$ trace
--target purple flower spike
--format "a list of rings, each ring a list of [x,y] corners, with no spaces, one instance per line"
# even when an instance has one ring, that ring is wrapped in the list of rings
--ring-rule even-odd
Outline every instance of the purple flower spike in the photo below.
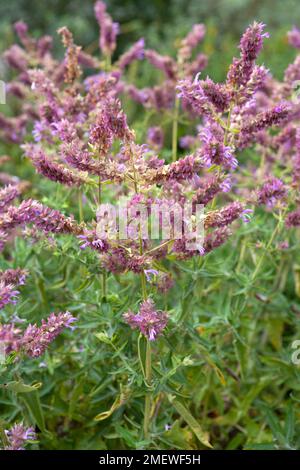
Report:
[[[300,30],[295,25],[292,30],[288,32],[288,38],[289,44],[298,49],[300,49]]]
[[[123,70],[134,61],[137,60],[141,60],[145,57],[145,52],[144,48],[145,46],[145,42],[143,38],[142,38],[136,42],[132,47],[120,57],[117,64],[120,69]]]
[[[285,222],[287,228],[298,227],[300,226],[300,209],[297,209],[297,210],[290,212],[287,216]]]
[[[273,177],[269,178],[258,192],[257,200],[259,204],[264,204],[269,207],[273,207],[277,201],[282,200],[286,197],[287,191],[285,187],[283,182],[277,178]]]
[[[155,126],[156,127],[151,127],[148,129],[147,136],[147,142],[151,148],[156,149],[154,150],[159,150],[162,148],[164,141],[164,134],[162,128]]]
[[[25,284],[25,280],[28,273],[26,270],[23,270],[19,268],[15,269],[9,269],[5,271],[0,271],[0,282],[2,282],[6,285],[10,284],[17,285],[23,285]]]
[[[96,18],[98,22],[100,29],[100,35],[99,44],[100,48],[105,55],[111,55],[114,51],[116,47],[116,38],[119,33],[119,24],[114,22],[110,16],[106,11],[106,6],[104,2],[100,0],[96,2],[94,9]]]
[[[245,61],[252,61],[256,59],[263,46],[263,38],[269,38],[269,33],[262,33],[266,25],[262,23],[253,22],[253,25],[249,26],[246,30],[241,39],[240,43],[241,55]]]
[[[46,320],[42,320],[42,324],[39,328],[37,325],[29,325],[25,331],[20,343],[21,348],[29,357],[37,357],[42,355],[45,351],[48,345],[61,333],[64,328],[68,328],[73,329],[73,323],[78,320],[70,315],[69,311],[55,315],[53,312]]]

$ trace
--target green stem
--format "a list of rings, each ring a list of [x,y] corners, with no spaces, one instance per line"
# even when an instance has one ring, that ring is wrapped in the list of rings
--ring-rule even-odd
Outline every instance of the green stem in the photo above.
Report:
[[[224,146],[227,146],[229,134],[229,131],[231,123],[231,116],[232,112],[233,104],[231,104],[229,109],[226,124],[226,126],[224,134],[224,141],[223,139]],[[217,196],[215,196],[212,201],[211,204],[211,210],[214,210],[216,206],[217,200]],[[219,167],[217,173],[218,171],[218,177],[220,177],[221,173],[221,167]]]
[[[150,424],[151,412],[152,394],[150,390],[148,390],[145,395],[144,418],[144,424],[143,428],[144,432],[144,438],[147,439],[149,438],[149,426]],[[146,338],[147,343],[146,344],[146,351],[144,371],[145,377],[146,386],[151,388],[152,372],[151,347],[151,344],[148,338]],[[143,270],[140,275],[141,283],[141,287],[143,300],[147,300],[147,293],[146,278]],[[142,251],[143,253],[142,246],[142,240],[140,234],[140,251],[142,255]]]
[[[276,236],[279,231],[281,220],[279,220],[270,238],[265,250],[264,251],[261,256],[251,277],[251,282],[252,284],[255,280],[260,270],[262,264],[265,258],[266,254],[269,250],[272,245],[274,240]]]
[[[226,146],[228,142],[229,128],[230,130],[231,121],[231,117],[233,105],[231,103],[228,114],[227,119],[226,127],[224,135],[224,145]]]
[[[147,439],[149,438],[149,428],[151,416],[151,411],[152,395],[151,391],[147,391],[146,394],[145,398],[144,417],[144,422],[143,426],[144,434],[144,438]],[[149,387],[151,386],[152,372],[151,349],[151,345],[149,339],[147,338],[146,348],[145,369],[145,373],[146,383]]]
[[[4,426],[2,425],[2,421],[0,424],[0,438],[2,442],[2,446],[4,449],[9,446],[9,443],[6,435],[5,432]]]
[[[151,347],[150,341],[146,337],[146,347],[145,366],[142,370],[145,379],[146,387],[151,388],[152,374]],[[151,414],[152,394],[149,388],[145,395],[144,419],[143,430],[145,439],[149,439],[149,429]],[[146,279],[144,271],[141,271],[140,275],[142,296],[144,302],[147,298],[147,292]],[[131,156],[131,162],[133,171],[134,189],[136,194],[139,194],[139,189],[136,171],[135,165],[132,152],[130,152]],[[143,245],[141,225],[140,223],[139,228],[139,247],[140,255],[143,256]],[[138,347],[139,350],[139,344]]]
[[[107,283],[107,276],[106,272],[103,272],[101,277],[102,289],[102,301],[106,301],[107,289],[106,285]],[[102,185],[101,178],[99,175],[98,184],[98,205],[100,206],[102,202]]]
[[[142,296],[143,300],[146,300],[147,298],[147,292],[146,283],[146,279],[144,271],[143,270],[140,274],[141,286]]]
[[[172,160],[173,162],[177,160],[177,156],[178,132],[178,123],[179,111],[180,101],[178,97],[177,96],[175,100],[174,111],[173,119],[172,134]]]
[[[100,207],[102,200],[102,187],[101,178],[99,175],[98,186],[98,203]]]
[[[107,291],[107,285],[106,287],[107,281],[107,276],[106,272],[103,272],[101,278],[102,276],[101,284],[102,282],[102,301],[106,301]],[[98,203],[100,207],[102,200],[102,188],[101,179],[99,176],[98,187]]]
[[[244,238],[241,242],[240,254],[237,265],[236,269],[236,273],[239,273],[240,271],[240,269],[244,260],[244,258],[246,250],[246,238]]]
[[[83,195],[81,190],[79,190],[78,193],[78,203],[79,217],[79,221],[82,222],[83,222],[84,219],[83,214],[83,208],[82,199]]]
[[[105,58],[105,71],[108,72],[111,70],[111,54],[107,54]]]
[[[102,276],[102,301],[106,301],[107,295],[107,273],[103,272],[101,278]],[[98,184],[98,202],[99,206],[101,205],[102,201],[102,185],[101,178],[99,175]],[[105,58],[105,71],[108,72],[111,70],[111,56],[109,53]]]
[[[106,272],[103,272],[102,275],[102,300],[105,301],[106,301],[107,295],[107,276]]]

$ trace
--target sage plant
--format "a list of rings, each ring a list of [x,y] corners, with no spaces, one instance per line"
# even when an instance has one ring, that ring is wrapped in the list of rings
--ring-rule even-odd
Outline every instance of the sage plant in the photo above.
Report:
[[[35,193],[15,203],[22,195],[23,185],[2,177],[3,186],[0,190],[0,248],[4,252],[20,237],[29,241],[36,237],[50,245],[50,239],[55,245],[64,235],[73,246],[71,255],[81,262],[80,277],[89,268],[96,283],[104,318],[108,324],[113,321],[104,315],[114,294],[108,288],[115,282],[120,290],[139,280],[139,291],[118,314],[118,328],[125,328],[140,376],[114,344],[114,337],[99,331],[94,336],[112,348],[122,363],[122,373],[133,378],[120,391],[110,410],[96,416],[96,421],[103,421],[126,404],[131,393],[144,398],[143,430],[138,439],[146,445],[151,444],[162,401],[166,399],[189,425],[203,446],[211,447],[210,439],[178,399],[182,395],[180,387],[172,387],[172,377],[181,366],[190,366],[189,355],[179,364],[169,362],[169,370],[161,364],[159,347],[162,343],[167,359],[171,353],[173,332],[187,327],[184,321],[179,322],[168,304],[167,293],[177,285],[184,270],[193,278],[195,272],[205,273],[205,264],[209,254],[228,244],[234,248],[240,229],[261,211],[274,213],[278,221],[266,245],[267,251],[284,228],[300,226],[300,215],[298,190],[300,170],[299,102],[295,96],[295,84],[300,78],[299,56],[286,70],[283,82],[278,82],[265,67],[256,63],[268,34],[263,23],[255,22],[246,29],[240,40],[238,57],[232,59],[225,81],[217,84],[209,77],[202,77],[208,58],[196,49],[205,37],[205,26],[197,23],[179,44],[174,59],[147,48],[142,38],[119,57],[115,58],[119,25],[113,21],[102,0],[95,3],[95,16],[99,26],[99,51],[94,55],[87,54],[74,41],[71,31],[66,27],[58,29],[65,51],[63,61],[56,60],[50,51],[51,39],[47,35],[37,40],[30,37],[26,24],[18,22],[15,28],[22,46],[13,45],[5,54],[8,64],[19,73],[7,89],[21,100],[20,115],[10,118],[0,115],[3,137],[21,145],[22,152],[40,177],[49,180],[52,188],[59,188],[67,201],[63,211],[41,201]],[[81,316],[62,310],[24,328],[13,317],[6,323],[0,324],[0,340],[15,364],[27,357],[34,360],[47,355],[50,344],[67,328],[77,327],[71,337],[81,328]],[[0,271],[0,309],[14,307],[28,272],[18,268]],[[146,60],[163,74],[161,83],[140,89],[127,80],[126,69],[136,60]],[[255,266],[246,286],[228,294],[236,299],[241,313],[253,299],[249,293],[265,261],[265,251],[260,257],[254,256]],[[21,449],[27,441],[35,440],[34,430],[15,423],[6,433],[4,448]],[[143,105],[147,125],[141,134],[136,130],[125,107],[128,99]],[[199,241],[190,228],[197,220],[199,205],[203,209],[201,221],[205,236]],[[243,281],[240,271],[249,242],[245,237],[236,268],[239,283]],[[260,158],[259,165],[244,161],[246,151],[257,152]],[[288,34],[290,44],[299,49],[299,31],[295,29]],[[178,139],[181,122],[188,123],[192,132]],[[224,383],[224,377],[208,354],[207,362]],[[165,136],[171,123],[171,147],[166,149]],[[156,124],[148,126],[148,117],[155,110]],[[202,295],[214,296],[214,282]],[[276,158],[284,169],[283,176],[278,175]],[[280,247],[283,252],[290,244],[282,239]],[[237,328],[233,329],[236,343],[241,340]],[[161,236],[167,218],[169,230]],[[231,369],[227,368],[233,380],[239,380]],[[151,236],[156,222],[158,229],[157,236]],[[93,398],[102,384],[89,393]],[[161,112],[168,119],[157,122]],[[73,292],[75,301],[81,309],[82,305]],[[72,345],[72,352],[84,353]],[[81,383],[76,392],[81,399]],[[231,325],[227,315],[225,326]],[[182,318],[187,320],[188,308]]]

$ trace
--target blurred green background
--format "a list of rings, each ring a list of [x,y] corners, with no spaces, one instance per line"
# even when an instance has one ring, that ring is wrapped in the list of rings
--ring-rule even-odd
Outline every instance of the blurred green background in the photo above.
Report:
[[[222,79],[233,55],[237,54],[237,45],[241,34],[248,24],[255,19],[267,23],[267,30],[271,33],[271,37],[267,42],[260,60],[280,79],[285,68],[295,55],[295,51],[287,44],[286,33],[293,25],[300,25],[300,5],[298,0],[176,0],[169,1],[162,0],[107,0],[108,12],[121,24],[122,33],[119,40],[116,56],[135,40],[143,36],[148,47],[156,48],[162,53],[172,54],[176,41],[187,33],[193,23],[204,22],[208,30],[206,41],[203,45],[203,50],[211,56],[207,72],[217,80]],[[73,32],[77,42],[92,51],[97,49],[98,26],[94,18],[93,8],[94,0],[50,0],[46,1],[36,0],[0,0],[1,41],[0,49],[4,50],[15,39],[11,26],[14,21],[21,19],[27,22],[34,35],[51,34],[56,37],[55,47],[60,51],[59,40],[55,32],[61,25],[67,25]]]

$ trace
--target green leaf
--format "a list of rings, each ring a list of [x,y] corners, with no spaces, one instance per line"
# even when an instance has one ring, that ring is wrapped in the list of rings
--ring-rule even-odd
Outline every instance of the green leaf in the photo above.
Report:
[[[74,289],[74,293],[78,293],[85,289],[86,289],[91,286],[91,285],[94,281],[92,277],[90,278],[86,278],[77,289]]]
[[[193,442],[194,437],[191,431],[186,427],[181,427],[179,420],[176,420],[172,426],[169,430],[165,431],[164,436],[170,444],[178,449],[187,450],[194,449]]]
[[[277,417],[266,405],[261,406],[265,414],[267,422],[272,432],[278,443],[285,447],[286,443],[286,440],[279,420]]]
[[[208,433],[203,431],[200,425],[196,419],[192,415],[187,408],[172,395],[169,394],[168,397],[169,401],[184,420],[190,427],[200,442],[209,448],[213,448],[209,441]]]
[[[287,441],[291,444],[294,434],[295,430],[295,414],[294,409],[292,403],[289,403],[286,419],[285,426],[285,432]]]
[[[101,332],[99,333],[95,333],[95,335],[100,341],[110,345],[112,343],[112,339],[110,338],[109,337],[107,333],[105,332]]]
[[[124,440],[127,444],[129,446],[132,448],[136,448],[137,442],[137,435],[134,431],[130,431],[126,428],[117,423],[116,422],[115,427],[116,431],[119,436],[124,439]]]
[[[247,444],[249,445],[245,446],[244,450],[275,450],[275,446],[271,443],[254,443],[250,444]]]
[[[280,318],[270,318],[270,320],[267,324],[269,338],[272,345],[277,351],[281,350],[282,346],[282,335],[284,327],[284,321]]]
[[[245,435],[242,433],[238,433],[240,434],[236,434],[229,442],[226,447],[226,450],[234,450],[241,446],[242,443],[245,439]]]
[[[38,392],[34,391],[33,393],[27,394],[22,395],[22,399],[24,402],[28,410],[33,421],[43,433],[50,435],[50,433],[46,430],[45,423],[44,415],[42,409]]]
[[[32,385],[28,385],[20,381],[12,381],[5,384],[6,385],[1,385],[1,388],[5,388],[6,390],[11,391],[17,393],[27,393],[35,391],[41,387],[43,383],[36,383]]]

